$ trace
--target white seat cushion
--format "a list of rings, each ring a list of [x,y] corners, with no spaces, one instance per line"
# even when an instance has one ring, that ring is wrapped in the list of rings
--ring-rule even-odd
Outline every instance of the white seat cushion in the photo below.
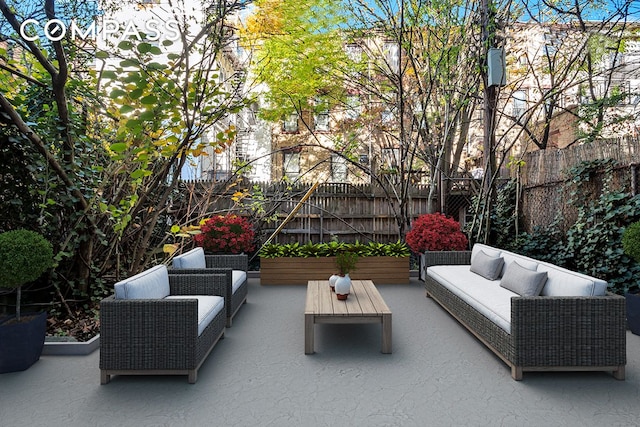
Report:
[[[201,335],[205,329],[219,312],[224,309],[224,298],[219,296],[199,295],[174,295],[164,298],[167,299],[171,299],[175,300],[180,299],[198,299],[198,335]]]
[[[511,329],[511,298],[518,295],[500,286],[500,280],[488,280],[470,271],[470,267],[466,265],[443,265],[428,267],[427,275],[437,281],[442,285],[508,333]]]
[[[123,280],[114,285],[115,299],[162,299],[170,294],[170,289],[167,269],[165,265],[158,265],[131,277]]]
[[[247,277],[247,275],[245,271],[239,270],[233,270],[232,273],[232,293],[235,293],[240,286],[246,281]]]

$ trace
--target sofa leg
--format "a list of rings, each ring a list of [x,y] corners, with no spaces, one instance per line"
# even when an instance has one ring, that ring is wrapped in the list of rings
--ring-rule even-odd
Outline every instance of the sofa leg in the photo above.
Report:
[[[232,318],[230,317],[228,317],[226,323],[226,327],[229,328],[232,326]]]
[[[192,384],[196,383],[197,379],[197,370],[189,370],[188,375],[188,380],[189,384]]]
[[[101,385],[108,384],[110,381],[110,375],[107,374],[105,370],[101,370],[101,381],[100,379]]]
[[[613,375],[615,379],[620,380],[625,380],[625,367],[626,366],[622,365],[618,367],[618,369],[613,371]]]
[[[523,372],[522,367],[516,366],[512,366],[511,369],[511,375],[514,380],[518,381],[522,380],[523,376]]]

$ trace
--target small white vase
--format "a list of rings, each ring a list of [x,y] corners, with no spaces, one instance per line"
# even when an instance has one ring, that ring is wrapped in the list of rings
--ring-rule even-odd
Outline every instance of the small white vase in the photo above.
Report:
[[[337,280],[340,276],[336,274],[333,274],[329,279],[329,285],[332,291],[335,291],[335,284]]]
[[[350,292],[351,284],[351,280],[348,273],[343,276],[341,276],[336,280],[335,287],[335,292],[339,300],[346,300]]]

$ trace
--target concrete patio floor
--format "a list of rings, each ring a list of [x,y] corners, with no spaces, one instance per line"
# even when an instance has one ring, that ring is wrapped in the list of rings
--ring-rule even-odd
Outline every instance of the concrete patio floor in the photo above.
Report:
[[[525,373],[523,382],[512,381],[508,367],[487,349],[432,300],[426,299],[422,283],[415,281],[408,285],[383,285],[378,288],[393,313],[393,354],[380,354],[380,325],[316,325],[315,355],[304,355],[304,318],[305,286],[260,286],[258,279],[250,279],[248,301],[199,371],[198,382],[191,386],[183,376],[146,377],[114,377],[109,385],[99,385],[99,350],[87,356],[44,356],[27,371],[0,375],[0,426],[32,426],[455,426],[631,426],[640,424],[640,337],[628,333],[626,381],[617,381],[609,373]]]

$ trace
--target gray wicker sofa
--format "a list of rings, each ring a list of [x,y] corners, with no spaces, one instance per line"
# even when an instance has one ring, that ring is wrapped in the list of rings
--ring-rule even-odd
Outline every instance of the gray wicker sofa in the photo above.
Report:
[[[439,252],[427,253],[423,258],[426,295],[437,302],[509,366],[514,380],[521,380],[525,371],[610,371],[616,379],[624,380],[626,360],[626,326],[624,297],[607,292],[607,282],[529,258],[485,245],[476,244],[471,251]]]
[[[226,314],[224,297],[215,294],[209,275],[169,274],[165,265],[159,265],[114,284],[115,294],[102,300],[100,306],[101,335],[100,340],[100,358],[101,384],[107,384],[113,375],[188,375],[189,383],[196,383],[198,370],[217,342],[224,337]]]

